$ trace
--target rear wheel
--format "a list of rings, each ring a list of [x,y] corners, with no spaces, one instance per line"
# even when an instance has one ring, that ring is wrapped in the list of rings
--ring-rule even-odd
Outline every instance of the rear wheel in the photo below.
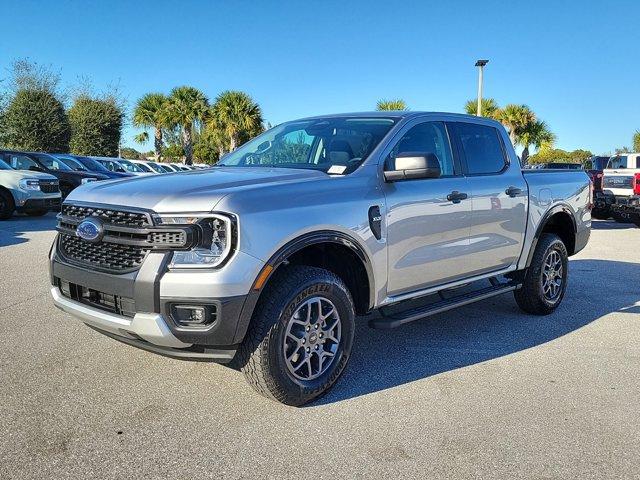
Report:
[[[15,209],[14,201],[12,196],[10,192],[4,190],[0,190],[0,220],[5,220],[11,218]]]
[[[291,266],[278,273],[270,282],[257,308],[249,331],[238,353],[241,368],[249,384],[262,395],[289,405],[300,406],[320,396],[333,386],[344,370],[350,356],[355,329],[353,301],[348,290],[340,278],[325,269],[303,266]]]
[[[531,264],[525,273],[523,284],[521,288],[514,291],[515,300],[521,309],[528,313],[539,315],[551,314],[560,305],[566,290],[568,271],[568,255],[566,247],[560,238],[554,234],[543,234],[537,244]]]

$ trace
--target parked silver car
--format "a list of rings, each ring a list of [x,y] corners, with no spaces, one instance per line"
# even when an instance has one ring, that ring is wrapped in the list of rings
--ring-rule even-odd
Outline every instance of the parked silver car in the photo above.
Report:
[[[489,119],[462,115],[418,112],[381,112],[316,117],[280,124],[223,158],[215,168],[176,175],[143,176],[126,182],[88,185],[70,195],[64,204],[51,257],[51,291],[56,305],[100,332],[128,344],[173,357],[233,363],[245,372],[247,380],[260,394],[287,404],[302,405],[328,390],[340,376],[348,362],[354,341],[355,317],[376,311],[369,324],[375,328],[389,328],[510,291],[525,312],[547,315],[560,305],[567,287],[567,257],[581,250],[589,239],[591,220],[591,188],[585,171],[523,171],[502,125]]]

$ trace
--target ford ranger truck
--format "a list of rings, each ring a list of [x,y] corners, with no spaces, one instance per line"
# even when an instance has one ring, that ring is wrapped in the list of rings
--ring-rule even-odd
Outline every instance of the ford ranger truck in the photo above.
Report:
[[[2,160],[2,155],[0,155],[0,220],[10,219],[14,212],[21,212],[31,216],[41,216],[52,210],[59,210],[61,202],[61,195],[58,180],[54,177],[45,173],[19,170],[15,170]]]
[[[227,363],[243,371],[249,383],[262,395],[290,405],[303,405],[327,391],[342,374],[353,350],[356,317],[374,328],[392,328],[486,298],[512,291],[521,310],[534,315],[550,314],[561,304],[568,283],[568,257],[582,250],[589,239],[591,222],[591,184],[585,171],[522,170],[504,127],[487,118],[453,114],[412,112],[379,112],[315,117],[284,123],[271,129],[227,155],[212,169],[84,185],[70,194],[63,205],[50,255],[51,294],[56,305],[97,331],[121,342],[170,357]]]

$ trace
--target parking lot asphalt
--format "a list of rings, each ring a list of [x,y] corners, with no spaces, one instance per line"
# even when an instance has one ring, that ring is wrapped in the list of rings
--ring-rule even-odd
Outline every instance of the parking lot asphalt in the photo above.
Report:
[[[640,229],[611,222],[595,222],[589,247],[571,259],[569,285],[563,305],[552,316],[536,317],[522,314],[509,294],[389,331],[370,330],[363,320],[357,329],[354,352],[346,373],[328,396],[304,408],[287,407],[262,398],[252,391],[239,372],[216,364],[183,362],[147,353],[104,337],[53,307],[48,291],[47,254],[54,235],[54,215],[36,219],[20,217],[0,223],[0,478],[364,478],[640,478]]]

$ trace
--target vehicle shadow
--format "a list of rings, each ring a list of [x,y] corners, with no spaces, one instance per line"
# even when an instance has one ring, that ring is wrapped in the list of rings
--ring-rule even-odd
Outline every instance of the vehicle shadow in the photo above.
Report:
[[[614,230],[629,229],[633,229],[637,228],[635,224],[631,223],[619,223],[613,220],[593,220],[591,227],[594,230]]]
[[[640,313],[640,291],[637,287],[640,282],[640,264],[602,260],[578,259],[571,261],[568,290],[563,303],[556,312],[548,316],[539,317],[521,312],[510,294],[491,299],[409,324],[394,330],[374,330],[369,328],[365,318],[358,319],[352,356],[344,376],[327,395],[313,403],[309,407],[337,402],[388,389],[445,372],[512,354],[546,343],[575,331],[611,312]],[[600,294],[604,285],[610,294],[605,297]]]
[[[24,215],[16,215],[8,220],[0,221],[0,248],[12,245],[26,243],[29,239],[23,235],[32,232],[54,231],[56,224],[56,212],[51,212],[46,215],[41,217],[31,217]]]

